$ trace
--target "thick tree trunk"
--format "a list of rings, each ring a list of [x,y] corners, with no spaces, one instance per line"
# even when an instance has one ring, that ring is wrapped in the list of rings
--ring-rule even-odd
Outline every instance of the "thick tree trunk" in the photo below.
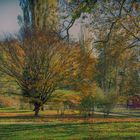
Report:
[[[40,104],[38,103],[34,103],[34,108],[35,114],[33,114],[37,117],[39,113],[40,108]]]

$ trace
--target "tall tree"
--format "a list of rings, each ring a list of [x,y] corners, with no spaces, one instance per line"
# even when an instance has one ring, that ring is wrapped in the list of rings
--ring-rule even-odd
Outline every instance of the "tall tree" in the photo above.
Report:
[[[58,24],[58,14],[57,16],[58,1],[56,0],[20,0],[20,5],[23,11],[24,25],[27,26],[33,26],[44,30],[50,28],[54,28],[54,30],[56,30],[58,25],[57,22]]]
[[[0,70],[5,73],[14,78],[17,82],[21,88],[24,96],[28,98],[30,102],[34,104],[35,115],[38,115],[41,106],[46,103],[56,89],[64,87],[64,85],[70,85],[74,87],[74,85],[78,85],[79,81],[75,80],[81,75],[80,70],[82,66],[83,57],[81,51],[80,47],[76,44],[68,44],[60,39],[60,38],[53,33],[49,32],[45,33],[37,31],[30,31],[26,35],[24,39],[19,41],[17,40],[7,40],[0,45],[0,49],[3,55],[2,59],[0,59]],[[85,69],[85,73],[87,73],[90,66],[91,60],[90,58],[90,63],[86,63],[87,69]],[[80,80],[90,79],[90,75],[86,74],[84,78]],[[91,62],[94,63],[94,61]]]
[[[118,93],[122,93],[122,89],[127,89],[128,85],[127,87],[126,81],[128,81],[128,77],[133,75],[132,68],[131,66],[133,65],[133,70],[139,75],[138,69],[139,57],[138,59],[139,53],[139,42],[140,44],[139,36],[140,32],[139,27],[140,24],[139,19],[139,10],[138,8],[140,3],[135,1],[131,2],[126,0],[127,1],[122,1],[118,2],[118,1],[107,4],[104,2],[94,11],[93,16],[93,21],[92,26],[94,34],[94,46],[92,47],[95,47],[98,53],[98,57],[99,61],[98,65],[99,73],[98,82],[105,92],[109,90],[111,88],[115,88]],[[139,82],[135,83],[135,88]],[[134,88],[131,92],[135,92]],[[131,91],[127,91],[128,94]],[[138,79],[140,78],[138,75]],[[118,5],[115,4],[118,3]]]

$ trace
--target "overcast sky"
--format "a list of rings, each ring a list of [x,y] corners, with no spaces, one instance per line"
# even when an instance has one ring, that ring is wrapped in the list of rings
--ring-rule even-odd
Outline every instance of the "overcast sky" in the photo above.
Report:
[[[6,34],[13,34],[18,32],[19,30],[19,26],[17,18],[18,15],[22,15],[22,13],[21,9],[19,5],[19,0],[0,0],[0,39],[3,39],[3,36]],[[69,32],[70,32],[71,37],[77,38],[77,39],[79,38],[80,28],[81,28],[79,23],[77,21],[72,28],[71,28]]]
[[[0,0],[0,38],[2,38],[3,34],[8,33],[14,33],[18,32],[19,28],[17,17],[19,15],[22,13],[20,8],[19,5],[19,0]]]

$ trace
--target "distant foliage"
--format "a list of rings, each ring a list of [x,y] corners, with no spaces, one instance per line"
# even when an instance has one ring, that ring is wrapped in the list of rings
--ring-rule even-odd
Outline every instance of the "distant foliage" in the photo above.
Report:
[[[0,107],[12,107],[18,109],[20,108],[20,102],[19,98],[15,97],[9,97],[4,95],[0,95]]]

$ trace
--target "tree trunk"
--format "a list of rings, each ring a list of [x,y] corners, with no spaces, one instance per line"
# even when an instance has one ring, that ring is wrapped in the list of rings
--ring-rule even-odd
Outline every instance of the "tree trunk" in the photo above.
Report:
[[[33,114],[37,117],[39,113],[40,108],[40,104],[38,103],[34,103],[34,108],[35,114]]]

